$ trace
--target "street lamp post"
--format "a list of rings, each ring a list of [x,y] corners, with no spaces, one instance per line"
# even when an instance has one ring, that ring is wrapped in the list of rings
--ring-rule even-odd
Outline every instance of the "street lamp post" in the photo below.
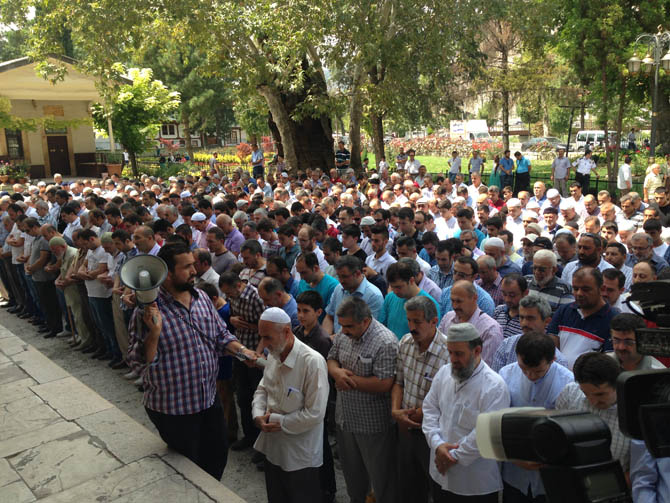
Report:
[[[662,55],[667,46],[670,50],[670,31],[663,31],[662,26],[659,25],[657,34],[642,34],[636,38],[635,45],[643,43],[647,45],[647,53],[642,61],[635,55],[629,59],[627,63],[628,69],[631,74],[636,74],[642,69],[645,74],[649,75],[653,69],[654,72],[654,85],[652,97],[651,143],[650,148],[650,156],[654,157],[655,153],[657,125],[658,81],[659,67],[662,67],[665,71],[670,71],[670,51]]]

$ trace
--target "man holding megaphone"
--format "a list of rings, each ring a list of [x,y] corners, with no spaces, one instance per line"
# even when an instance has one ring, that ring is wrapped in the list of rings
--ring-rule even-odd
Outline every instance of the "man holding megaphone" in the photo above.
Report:
[[[147,298],[148,291],[155,292],[156,300],[134,310],[130,324],[128,358],[131,367],[139,373],[143,367],[144,406],[149,417],[158,430],[161,437],[169,446],[187,457],[219,481],[227,461],[227,437],[223,412],[216,389],[219,356],[230,353],[254,366],[259,355],[243,346],[227,329],[208,296],[194,287],[196,275],[193,256],[187,245],[171,244],[163,247],[156,257],[148,255],[135,257],[126,263],[127,271],[121,271],[122,282],[137,292],[137,298]]]

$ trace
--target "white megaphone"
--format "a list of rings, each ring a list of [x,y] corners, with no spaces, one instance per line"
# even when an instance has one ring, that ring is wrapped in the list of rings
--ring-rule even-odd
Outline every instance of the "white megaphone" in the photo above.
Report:
[[[124,286],[134,291],[136,295],[136,302],[139,307],[149,304],[155,301],[158,295],[158,290],[167,277],[168,269],[167,265],[164,260],[156,256],[150,255],[137,255],[124,263],[120,271],[120,279]]]

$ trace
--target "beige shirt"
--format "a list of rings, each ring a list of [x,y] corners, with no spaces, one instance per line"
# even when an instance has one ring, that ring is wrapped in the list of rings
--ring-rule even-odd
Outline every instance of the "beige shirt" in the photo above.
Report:
[[[283,362],[270,355],[262,378],[254,395],[252,406],[252,414],[254,418],[270,413],[275,414],[282,431],[268,433],[262,431],[253,447],[264,454],[271,463],[280,467],[285,471],[294,471],[306,468],[322,466],[323,462],[323,423],[326,411],[329,388],[326,361],[320,354],[294,337],[293,347]]]

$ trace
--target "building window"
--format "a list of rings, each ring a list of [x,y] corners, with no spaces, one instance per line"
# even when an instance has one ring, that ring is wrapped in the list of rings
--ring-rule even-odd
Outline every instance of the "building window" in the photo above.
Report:
[[[235,128],[224,135],[225,143],[228,145],[236,145],[240,143],[239,139],[238,138],[238,132]]]
[[[166,137],[175,137],[177,136],[176,132],[176,128],[174,124],[163,124],[161,128],[161,136]]]
[[[24,159],[24,152],[23,148],[21,131],[17,130],[12,130],[6,129],[5,133],[9,159]]]

